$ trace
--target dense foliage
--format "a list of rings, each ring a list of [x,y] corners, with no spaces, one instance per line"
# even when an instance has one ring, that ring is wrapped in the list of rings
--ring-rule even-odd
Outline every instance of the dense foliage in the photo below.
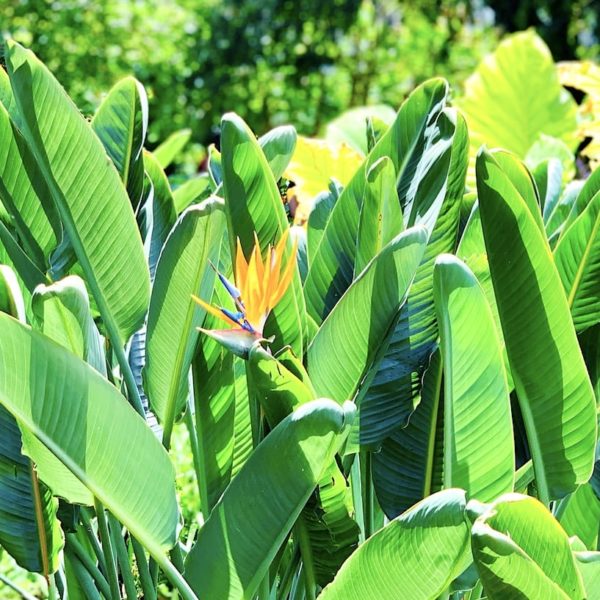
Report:
[[[453,99],[444,78],[426,80],[391,114],[383,108],[349,113],[328,128],[328,141],[301,138],[291,125],[276,127],[258,138],[239,115],[229,112],[221,118],[219,148],[210,148],[206,172],[176,185],[164,174],[187,140],[187,133],[168,139],[153,152],[145,150],[149,115],[145,88],[131,76],[113,86],[89,121],[41,60],[14,40],[5,43],[6,70],[0,70],[0,455],[0,546],[19,566],[1,580],[27,597],[15,572],[40,573],[39,585],[49,598],[158,598],[178,594],[186,600],[259,598],[389,600],[399,598],[595,598],[600,594],[600,484],[596,467],[600,313],[600,180],[598,142],[600,72],[591,62],[555,64],[546,45],[533,31],[507,37],[465,82],[464,93]],[[181,493],[183,470],[190,470],[195,492]],[[588,94],[580,106],[561,82]],[[176,458],[188,444],[193,463],[185,466]]]

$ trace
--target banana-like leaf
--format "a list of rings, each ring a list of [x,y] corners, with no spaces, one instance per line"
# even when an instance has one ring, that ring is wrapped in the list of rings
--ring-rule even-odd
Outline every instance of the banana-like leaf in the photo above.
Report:
[[[359,219],[357,242],[357,248],[354,271],[356,277],[376,254],[403,230],[402,213],[396,187],[396,177],[392,160],[384,156],[372,165],[367,174],[367,184],[365,188],[365,195]]]
[[[334,206],[316,251],[311,254],[311,267],[304,287],[308,314],[320,325],[350,285],[353,279],[359,222],[366,184],[366,175],[372,165],[383,156],[388,156],[392,161],[399,183],[399,198],[410,203],[410,194],[415,194],[421,181],[426,178],[427,172],[419,172],[419,162],[430,149],[431,141],[438,133],[436,122],[446,102],[448,87],[444,80],[436,79],[427,82],[415,90],[402,106],[393,124],[375,146],[363,164],[343,191]]]
[[[172,191],[176,214],[180,214],[186,208],[193,203],[199,203],[210,196],[212,188],[209,177],[205,172],[203,174],[188,180]]]
[[[432,354],[430,363],[424,373],[421,394],[421,401],[413,413],[407,425],[394,431],[382,444],[380,451],[372,454],[372,464],[373,482],[379,505],[389,519],[393,519],[435,491],[441,489],[443,470],[443,405],[442,382],[442,363],[439,348]]]
[[[250,256],[256,233],[263,253],[269,244],[275,244],[288,226],[286,215],[273,173],[258,141],[243,120],[232,112],[223,117],[221,125],[222,133],[222,160],[224,193],[231,252],[234,257],[238,237],[246,259]],[[289,344],[298,356],[303,356],[306,321],[304,301],[299,272],[296,271],[292,283],[281,300],[271,313],[265,326],[265,338],[275,334],[273,348],[277,350]],[[289,259],[292,249],[292,239],[287,241],[284,262]]]
[[[205,313],[192,299],[193,294],[208,301],[212,296],[215,274],[209,263],[217,264],[225,225],[225,218],[222,201],[215,196],[200,204],[189,208],[181,215],[166,242],[157,267],[148,317],[146,348],[146,362],[143,372],[144,386],[153,410],[161,423],[170,428],[176,416],[184,410],[188,384],[188,373],[199,333],[196,328],[202,324]]]
[[[586,596],[587,600],[600,600],[600,552],[593,552],[579,551],[574,553],[577,565],[582,577],[587,595]]]
[[[319,596],[319,600],[364,600],[370,598],[381,600],[395,600],[399,598],[437,598],[470,563],[469,538],[469,528],[464,515],[466,501],[464,490],[449,489],[431,496],[392,521],[366,541],[344,564],[333,581]]]
[[[582,331],[600,321],[600,286],[598,282],[600,274],[600,191],[589,202],[587,206],[560,238],[554,252],[555,262],[563,284],[574,323],[577,331]]]
[[[508,494],[501,497],[473,523],[471,541],[474,560],[482,581],[485,595],[491,599],[543,598],[552,600],[581,599],[586,597],[581,578],[565,532],[544,505],[534,498],[517,494]]]
[[[509,392],[503,362],[502,351],[491,311],[481,287],[468,267],[453,255],[441,255],[436,261],[433,278],[436,307],[440,332],[440,345],[444,367],[444,488],[456,487],[464,489],[469,496],[487,502],[513,489],[515,462]]]
[[[393,431],[404,425],[418,402],[423,374],[438,336],[433,299],[432,278],[435,259],[440,253],[455,251],[467,163],[468,137],[465,122],[460,115],[454,115],[456,124],[451,153],[445,197],[425,250],[425,254],[417,271],[406,302],[401,311],[399,320],[392,335],[388,349],[361,404],[361,444],[378,444]],[[418,213],[422,210],[417,204],[412,209]],[[402,469],[402,464],[394,467]]]
[[[330,400],[320,399],[304,405],[281,422],[258,446],[239,473],[233,480],[201,530],[197,541],[186,560],[185,577],[200,598],[238,599],[252,597],[304,505],[340,446],[354,413],[354,406],[348,403],[342,407]]]
[[[0,402],[19,422],[21,427],[29,430],[111,511],[154,556],[160,556],[175,543],[178,518],[173,467],[166,453],[144,422],[114,387],[80,359],[54,342],[5,315],[0,315],[0,328],[3,342],[0,346]]]
[[[153,153],[162,169],[166,169],[178,156],[189,141],[192,133],[190,129],[183,129],[173,133],[156,148]]]
[[[548,218],[545,225],[546,231],[549,241],[551,247],[554,248],[565,226],[566,221],[573,210],[577,199],[583,188],[584,182],[576,180],[568,183]]]
[[[593,467],[596,432],[595,398],[576,337],[565,295],[545,237],[524,200],[490,153],[482,149],[477,160],[477,181],[482,225],[492,279],[509,360],[533,462],[538,489],[545,500],[561,498],[589,479]]]
[[[319,194],[314,200],[313,206],[307,222],[307,251],[310,267],[319,245],[328,221],[331,215],[334,206],[342,192],[343,188],[332,181],[329,187],[329,191]]]
[[[564,501],[565,505],[561,507],[559,519],[561,525],[569,536],[577,536],[585,545],[588,550],[598,550],[600,514],[600,501],[596,495],[591,485],[587,484],[583,484]]]
[[[48,488],[39,481],[33,463],[21,452],[22,436],[16,420],[4,407],[0,405],[0,515],[0,546],[7,550],[20,566],[30,571],[43,573],[47,576],[58,568],[62,538],[59,524],[56,515],[58,503]],[[15,275],[7,265],[0,265],[0,310],[20,319],[24,318],[24,305]]]
[[[245,361],[238,357],[234,357],[233,361],[235,400],[235,417],[233,429],[233,444],[232,477],[236,476],[244,465],[252,453],[254,446],[254,439],[252,423],[252,415],[250,407],[245,366]]]
[[[297,132],[293,126],[287,125],[274,128],[259,138],[259,143],[272,170],[273,174],[275,180],[279,180],[283,175],[291,159],[295,149],[297,140]]]
[[[12,121],[5,107],[0,104],[0,137],[3,141],[0,151],[0,199],[4,208],[10,213],[12,225],[18,233],[22,245],[28,255],[40,270],[45,271],[49,254],[57,245],[62,236],[62,227],[50,194],[36,162],[23,137]]]
[[[142,324],[148,305],[150,288],[148,268],[144,259],[141,241],[127,193],[112,162],[108,159],[100,141],[60,85],[47,69],[32,53],[13,41],[7,41],[6,46],[6,59],[12,87],[22,120],[24,136],[34,155],[58,209],[65,232],[85,273],[85,277],[102,315],[105,326],[124,342]]]
[[[167,238],[177,219],[173,196],[166,176],[158,161],[151,153],[144,151],[143,160],[147,176],[147,189],[145,193],[146,199],[139,218],[143,220],[144,240],[144,250],[148,261],[151,279],[154,278],[159,257]]]
[[[417,267],[423,256],[427,240],[427,231],[422,227],[414,227],[395,237],[368,265],[361,274],[352,284],[322,324],[308,349],[307,357],[308,371],[317,395],[328,396],[341,403],[354,397],[367,372],[385,350],[388,338],[398,316],[400,308],[406,297]]]
[[[92,121],[92,127],[100,139],[126,187],[134,210],[138,207],[143,195],[144,171],[143,146],[145,141],[148,123],[148,100],[143,86],[134,77],[126,77],[117,83],[109,92],[97,110]]]
[[[562,233],[566,232],[577,218],[585,209],[594,197],[600,190],[600,169],[595,169],[584,183],[566,219],[562,228]]]

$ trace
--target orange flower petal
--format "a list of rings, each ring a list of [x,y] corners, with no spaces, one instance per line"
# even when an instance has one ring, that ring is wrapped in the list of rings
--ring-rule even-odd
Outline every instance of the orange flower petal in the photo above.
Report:
[[[239,323],[228,317],[219,309],[207,303],[201,299],[194,295],[192,295],[192,299],[204,309],[209,313],[215,317],[220,319],[225,322],[236,327],[239,327]]]

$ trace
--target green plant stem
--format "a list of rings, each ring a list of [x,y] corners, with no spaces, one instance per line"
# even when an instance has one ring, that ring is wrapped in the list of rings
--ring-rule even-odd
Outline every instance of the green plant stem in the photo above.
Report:
[[[49,577],[48,580],[48,600],[57,600],[58,596],[55,582],[53,577]]]
[[[120,592],[117,573],[116,566],[112,544],[105,513],[104,508],[100,501],[95,496],[94,502],[102,546],[104,554],[111,597],[114,600],[120,600]]]
[[[295,532],[300,549],[303,565],[305,585],[306,600],[315,600],[316,596],[316,579],[314,571],[313,555],[308,532],[301,516],[299,517],[295,526]]]
[[[80,512],[81,520],[83,524],[82,529],[89,541],[95,554],[101,569],[105,577],[108,577],[103,551],[101,546],[93,529],[93,528],[89,511],[86,507],[81,507]]]
[[[196,479],[200,501],[200,507],[205,519],[208,518],[208,513],[203,512],[207,509],[206,503],[207,499],[202,496],[206,496],[206,492],[202,490],[202,473],[203,473],[197,433],[193,417],[191,413],[191,405],[188,405],[184,418],[184,422],[188,431]]]
[[[269,573],[267,572],[260,584],[258,595],[259,600],[270,600],[270,588]]]
[[[362,492],[365,540],[369,538],[373,533],[374,513],[373,490],[371,474],[371,457],[369,451],[361,448],[360,453],[361,486]]]
[[[0,582],[1,582],[21,596],[25,600],[38,600],[36,597],[30,594],[11,581],[6,577],[0,573]]]
[[[353,454],[353,462],[350,468],[350,476],[349,476],[356,522],[358,523],[360,529],[359,538],[360,543],[365,542],[365,532],[363,508],[362,485],[360,467],[360,459],[358,454]]]
[[[120,523],[109,511],[108,515],[109,527],[113,545],[116,551],[119,568],[123,581],[128,600],[137,600],[137,592],[133,576],[130,565],[128,552],[122,534],[122,529]]]
[[[283,600],[288,598],[288,593],[291,587],[294,574],[296,572],[300,558],[300,552],[298,543],[295,541],[291,558],[280,580],[277,592],[277,600]]]
[[[157,596],[156,591],[156,587],[152,580],[149,569],[148,562],[146,558],[145,552],[141,544],[133,537],[131,538],[133,550],[136,558],[144,600],[156,600]]]
[[[98,590],[94,585],[95,580],[91,577],[89,572],[77,557],[78,556],[70,555],[70,561],[77,580],[83,590],[86,600],[102,600],[101,595]]]
[[[181,574],[169,560],[166,556],[161,557],[157,557],[157,562],[163,572],[171,583],[177,590],[183,599],[184,600],[198,600],[198,598]]]
[[[67,549],[72,550],[74,556],[81,564],[93,579],[99,591],[107,598],[111,598],[111,593],[108,583],[96,565],[92,561],[77,539],[73,534],[67,534]]]
[[[128,392],[128,400],[135,410],[146,420],[146,416],[136,382],[123,347],[121,343],[119,334],[112,322],[108,323],[105,320],[105,326],[111,342],[111,346],[119,364],[122,376]]]

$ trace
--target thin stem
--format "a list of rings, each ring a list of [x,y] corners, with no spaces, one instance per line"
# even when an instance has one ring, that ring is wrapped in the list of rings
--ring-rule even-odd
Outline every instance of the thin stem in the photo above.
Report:
[[[101,541],[105,559],[108,580],[110,588],[110,592],[112,600],[120,600],[120,592],[116,567],[113,550],[104,508],[100,501],[95,496],[94,502]]]
[[[128,392],[128,400],[133,407],[145,420],[146,416],[141,399],[135,378],[132,371],[120,340],[118,332],[112,322],[108,323],[105,320],[105,326],[111,342],[111,346],[119,364],[122,376]]]
[[[110,589],[107,581],[100,571],[80,544],[74,534],[67,534],[67,549],[72,551],[74,556],[81,564],[93,579],[99,591],[107,598],[111,597]]]
[[[48,580],[48,600],[57,600],[58,596],[55,582],[53,577],[49,577]]]
[[[112,542],[116,550],[118,564],[122,577],[127,597],[130,600],[137,600],[137,592],[130,564],[128,552],[123,538],[121,525],[115,517],[109,511],[108,516],[109,526]]]
[[[293,581],[293,577],[297,569],[300,558],[300,551],[298,543],[295,542],[290,560],[280,580],[277,592],[277,599],[282,600],[288,597],[288,593]]]
[[[353,462],[350,468],[350,480],[353,504],[355,513],[355,518],[360,528],[359,541],[361,543],[365,541],[365,529],[363,509],[362,489],[362,485],[360,467],[360,458],[358,454],[353,454]]]
[[[191,404],[188,406],[184,416],[184,422],[188,431],[196,479],[201,506],[201,510],[205,519],[209,516],[204,512],[206,500],[203,500],[203,492],[201,482],[201,476],[202,472],[201,459],[196,428],[191,410]]]
[[[295,531],[298,541],[302,558],[305,584],[306,600],[315,600],[316,596],[316,579],[314,571],[314,567],[312,549],[307,529],[302,517],[299,517],[295,526]]]
[[[262,580],[259,588],[258,597],[259,600],[270,600],[270,586],[269,573],[267,572],[265,576]]]
[[[33,461],[29,460],[30,472],[30,476],[32,485],[34,501],[35,515],[41,554],[43,575],[50,589],[50,578],[48,554],[48,546],[42,506],[39,486],[39,482]]]
[[[38,600],[36,597],[30,594],[26,591],[22,589],[16,584],[11,581],[6,577],[0,573],[0,582],[1,582],[21,596],[25,600]]]
[[[371,473],[371,457],[368,450],[360,449],[361,482],[362,487],[365,539],[367,539],[373,534],[374,513],[373,492]]]
[[[83,524],[82,528],[92,547],[104,576],[107,577],[107,573],[103,550],[94,531],[89,511],[86,507],[81,507],[80,512],[81,520]]]
[[[184,600],[198,600],[198,598],[181,574],[169,560],[166,556],[156,558],[161,569],[171,583],[178,591]]]
[[[149,569],[148,564],[143,546],[133,537],[131,538],[133,550],[136,558],[144,600],[156,600],[157,596],[156,591],[156,586],[153,582]]]
[[[69,559],[77,580],[79,583],[84,593],[84,597],[89,600],[101,600],[101,596],[96,586],[99,584],[94,585],[95,581],[90,575],[89,571],[85,568],[81,561],[74,555],[70,555]]]

